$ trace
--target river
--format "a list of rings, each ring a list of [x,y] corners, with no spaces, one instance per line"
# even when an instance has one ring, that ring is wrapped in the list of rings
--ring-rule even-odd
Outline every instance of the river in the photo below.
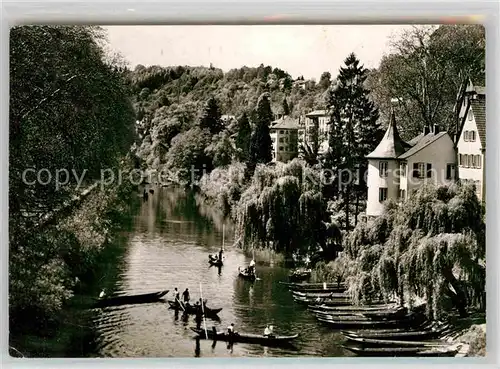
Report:
[[[117,268],[116,284],[110,293],[118,295],[143,293],[169,289],[166,299],[172,299],[172,292],[176,286],[182,294],[183,289],[189,288],[192,300],[200,297],[200,293],[208,300],[207,305],[214,308],[222,307],[219,323],[208,319],[206,324],[209,329],[214,325],[224,330],[231,322],[241,332],[262,333],[267,322],[273,325],[276,334],[300,333],[292,348],[267,348],[260,345],[243,344],[237,343],[231,349],[223,342],[217,342],[215,348],[210,340],[194,340],[195,334],[188,328],[196,326],[192,315],[187,323],[164,303],[156,303],[94,309],[93,324],[96,333],[93,348],[86,356],[110,357],[241,357],[267,356],[272,357],[295,356],[349,356],[340,346],[340,334],[322,325],[302,306],[295,304],[290,292],[277,281],[286,280],[288,270],[280,266],[257,261],[256,269],[259,279],[253,283],[238,278],[238,266],[248,265],[250,259],[239,249],[232,246],[234,230],[229,221],[225,221],[219,214],[199,201],[195,195],[175,187],[158,188],[141,207],[135,218],[133,230],[125,237],[127,243],[124,255]],[[225,263],[220,272],[208,264],[208,254],[217,252],[222,245],[222,224],[225,224]]]

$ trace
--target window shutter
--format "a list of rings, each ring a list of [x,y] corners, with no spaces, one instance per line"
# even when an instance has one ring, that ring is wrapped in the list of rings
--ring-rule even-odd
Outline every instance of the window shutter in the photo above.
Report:
[[[427,178],[431,178],[432,176],[432,165],[431,163],[427,163]]]
[[[451,179],[451,172],[452,166],[451,164],[447,164],[446,171],[446,179],[449,179],[447,180]]]

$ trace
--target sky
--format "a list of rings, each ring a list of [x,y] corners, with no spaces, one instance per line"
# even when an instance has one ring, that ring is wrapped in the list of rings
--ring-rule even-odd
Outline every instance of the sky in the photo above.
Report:
[[[137,64],[169,66],[175,65],[206,66],[212,65],[225,71],[243,66],[256,67],[262,63],[285,70],[295,78],[301,75],[306,79],[315,78],[317,81],[323,72],[328,71],[335,77],[348,54],[354,52],[366,68],[377,68],[383,55],[390,52],[389,40],[411,26],[385,25],[270,25],[241,26],[227,25],[154,26],[112,26],[104,27],[108,32],[109,45],[112,50],[121,53],[133,69]]]

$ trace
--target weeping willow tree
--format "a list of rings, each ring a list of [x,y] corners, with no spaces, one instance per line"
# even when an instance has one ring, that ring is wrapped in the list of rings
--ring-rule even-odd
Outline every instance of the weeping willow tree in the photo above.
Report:
[[[326,204],[322,197],[319,185],[319,174],[298,158],[287,164],[278,163],[275,167],[263,166],[257,166],[250,185],[242,195],[237,207],[237,232],[241,245],[244,249],[264,247],[286,254],[310,255],[318,250],[328,242],[328,236],[332,226],[327,223]]]
[[[474,184],[457,184],[449,187],[422,186],[401,207],[390,203],[383,214],[372,222],[361,222],[345,240],[345,258],[349,259],[352,266],[348,271],[346,277],[350,293],[355,301],[365,301],[376,297],[377,293],[386,300],[398,299],[413,304],[415,300],[425,300],[429,317],[439,317],[453,307],[457,308],[461,316],[466,316],[468,307],[478,307],[484,310],[485,288],[485,234],[484,211],[475,193]]]

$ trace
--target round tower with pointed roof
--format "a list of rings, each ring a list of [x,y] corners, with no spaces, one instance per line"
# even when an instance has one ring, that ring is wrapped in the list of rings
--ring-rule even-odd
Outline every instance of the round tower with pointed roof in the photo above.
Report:
[[[397,199],[399,195],[399,165],[398,156],[404,153],[410,146],[410,145],[403,141],[400,136],[396,124],[394,111],[392,111],[389,125],[385,134],[381,141],[374,151],[367,155],[368,163],[367,185],[368,187],[367,206],[366,212],[367,216],[372,217],[381,215],[384,209],[384,202],[389,199]]]

